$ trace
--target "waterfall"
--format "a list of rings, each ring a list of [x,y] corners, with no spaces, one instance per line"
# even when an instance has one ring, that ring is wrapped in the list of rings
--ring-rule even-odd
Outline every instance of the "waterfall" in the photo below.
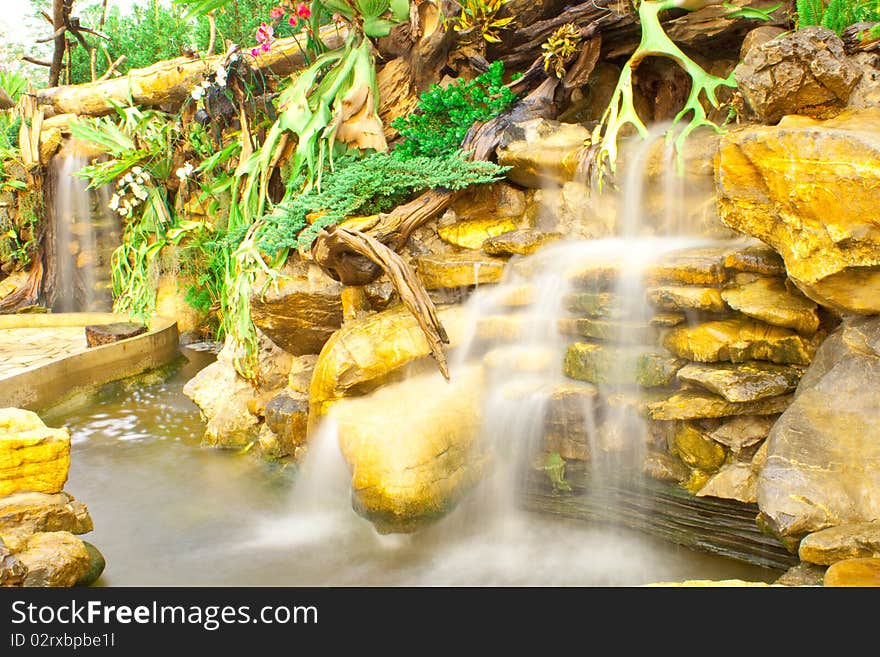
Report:
[[[51,196],[48,202],[53,219],[54,257],[49,259],[55,265],[49,302],[55,312],[110,311],[112,304],[110,281],[110,254],[119,241],[119,228],[117,219],[107,207],[109,196],[106,190],[89,190],[87,181],[73,174],[89,164],[89,159],[83,155],[75,153],[66,154],[62,152],[52,160],[50,172],[50,184]]]

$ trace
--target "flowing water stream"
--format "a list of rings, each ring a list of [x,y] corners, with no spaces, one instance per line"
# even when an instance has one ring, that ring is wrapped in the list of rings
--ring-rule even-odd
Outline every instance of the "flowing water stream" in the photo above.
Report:
[[[416,373],[411,380],[384,388],[371,398],[370,412],[394,421],[392,398],[427,414],[476,370],[482,371],[482,440],[493,451],[495,467],[449,516],[414,534],[382,536],[352,510],[349,473],[339,449],[333,415],[320,428],[302,465],[283,468],[233,453],[199,448],[203,427],[197,408],[181,395],[181,388],[211,357],[185,348],[186,363],[165,381],[110,384],[94,396],[69,402],[44,414],[48,425],[68,425],[74,438],[69,492],[89,505],[97,529],[87,537],[107,555],[108,568],[99,583],[106,585],[549,585],[623,586],[682,579],[742,579],[772,582],[780,573],[688,550],[621,528],[525,512],[518,503],[522,477],[540,454],[548,399],[564,383],[560,360],[571,339],[558,331],[573,271],[584,264],[609,262],[622,272],[612,289],[618,304],[612,315],[626,319],[613,342],[637,346],[640,338],[628,328],[647,318],[640,272],[663,253],[705,242],[678,229],[669,237],[647,236],[640,220],[643,171],[627,174],[619,238],[554,244],[528,259],[511,262],[503,284],[478,290],[469,301],[466,335],[450,357],[452,384],[447,384],[435,371]],[[626,408],[597,419],[590,396],[584,396],[583,427],[592,455],[607,452],[608,436],[620,436],[626,449],[609,450],[613,457],[590,460],[594,481],[630,474],[640,462],[644,428]],[[669,200],[662,212],[666,225],[680,222],[682,184],[665,175],[660,182]],[[484,327],[494,322],[514,327],[502,338],[485,339]],[[598,386],[603,398],[620,392],[613,366],[607,385]],[[631,159],[637,169],[645,166],[647,150]]]

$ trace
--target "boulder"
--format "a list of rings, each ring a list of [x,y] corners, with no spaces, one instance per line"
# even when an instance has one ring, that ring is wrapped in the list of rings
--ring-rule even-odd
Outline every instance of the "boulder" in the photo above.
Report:
[[[204,443],[212,446],[238,448],[245,446],[256,440],[260,429],[257,414],[264,408],[266,403],[286,387],[293,357],[277,346],[263,334],[259,334],[260,383],[256,388],[236,372],[233,363],[238,353],[231,341],[227,341],[214,363],[206,367],[184,385],[183,394],[190,398],[200,409],[206,421]]]
[[[815,303],[796,290],[789,290],[780,278],[760,278],[752,282],[723,290],[720,295],[729,307],[751,317],[776,326],[790,328],[804,335],[813,335],[818,330],[820,321]]]
[[[775,363],[805,365],[810,362],[817,346],[818,340],[806,338],[789,329],[772,326],[744,317],[706,322],[693,327],[688,326],[673,328],[663,340],[663,345],[679,357],[700,362],[712,362],[725,361],[740,363],[751,360],[767,360]]]
[[[696,390],[686,390],[674,394],[667,398],[647,404],[647,411],[651,419],[660,420],[682,420],[708,418],[717,418],[742,415],[771,415],[783,412],[791,402],[793,396],[787,395],[740,403],[730,402],[719,396]]]
[[[563,236],[559,233],[547,233],[534,228],[513,230],[488,238],[482,243],[482,250],[489,255],[495,256],[530,255],[546,244],[558,240]]]
[[[859,558],[840,561],[830,566],[825,574],[823,583],[825,587],[880,587],[880,558]]]
[[[40,532],[66,531],[76,534],[86,533],[93,530],[93,523],[86,506],[65,492],[53,494],[30,492],[21,492],[0,498],[0,534],[7,545],[17,549],[29,535]]]
[[[746,402],[781,395],[794,391],[804,371],[803,367],[791,365],[781,365],[756,361],[750,361],[739,364],[729,364],[721,363],[715,364],[691,363],[680,369],[677,374],[679,380],[695,384],[709,391],[720,395],[730,402]]]
[[[584,342],[571,344],[566,352],[563,365],[564,374],[570,378],[595,384],[636,384],[646,387],[667,386],[673,379],[677,370],[684,364],[680,361],[662,352],[641,347],[626,347]]]
[[[342,304],[340,296],[343,285],[331,279],[315,264],[291,259],[280,272],[277,286],[271,285],[262,293],[254,294],[251,299],[251,311],[254,324],[282,349],[293,355],[317,354],[328,339],[342,324]],[[256,289],[262,289],[261,281],[257,281]]]
[[[13,552],[4,543],[0,538],[0,587],[4,587],[21,586],[27,574],[27,569]]]
[[[760,45],[749,49],[742,63],[735,68],[734,77],[748,105],[763,122],[776,123],[787,114],[798,114],[821,118],[832,116],[846,105],[859,77],[859,72],[847,58],[842,41],[833,31],[813,25],[766,41]]]
[[[506,174],[508,179],[527,188],[540,189],[547,185],[560,186],[574,178],[584,146],[590,138],[590,131],[583,125],[557,122],[544,119],[534,119],[512,125],[503,136],[501,145],[497,150],[498,164],[511,167]]]
[[[870,522],[846,524],[821,530],[807,535],[801,542],[799,548],[799,556],[802,561],[823,565],[829,565],[845,559],[860,558],[880,558],[880,519]]]
[[[486,218],[455,222],[454,224],[438,227],[438,233],[441,239],[452,245],[468,249],[480,249],[484,242],[496,236],[516,230],[516,223],[508,218]]]
[[[305,443],[307,437],[309,400],[307,394],[285,390],[270,400],[264,410],[266,427],[277,436],[277,444],[272,450],[274,456],[290,455],[294,454],[297,447]]]
[[[389,384],[364,397],[346,399],[337,403],[332,412],[337,426],[340,447],[352,473],[353,503],[357,512],[372,521],[380,533],[414,531],[440,518],[453,508],[468,489],[477,482],[488,460],[486,446],[477,442],[481,424],[482,375],[478,367],[456,373],[449,384],[437,372],[429,372],[402,382]],[[393,421],[389,421],[388,408],[394,409]]]
[[[0,409],[0,497],[23,491],[52,494],[61,492],[67,479],[70,462],[70,434],[66,428],[48,428],[37,414],[31,411],[14,408]]]
[[[656,343],[660,335],[658,328],[648,321],[616,320],[611,320],[596,318],[563,318],[558,321],[559,332],[565,335],[577,335],[603,341],[608,341],[620,343],[651,344]]]
[[[399,305],[385,311],[346,323],[325,345],[315,365],[310,388],[309,431],[313,430],[318,419],[324,415],[335,402],[344,397],[365,394],[401,375],[401,369],[412,363],[428,360],[430,353],[429,346],[416,320],[405,307]],[[461,306],[438,309],[438,315],[449,336],[451,347],[457,344],[465,327],[465,311]]]
[[[766,439],[777,417],[773,415],[765,416],[751,416],[745,415],[732,418],[725,421],[716,428],[710,431],[709,437],[717,442],[730,448],[732,453],[737,454],[743,450],[757,444]]]
[[[789,278],[804,294],[820,304],[845,313],[880,314],[880,222],[875,213],[880,174],[880,108],[845,111],[832,120],[820,121],[798,116],[785,117],[777,127],[755,126],[732,131],[723,138],[716,164],[719,209],[723,222],[738,231],[758,238],[776,249],[784,260]]]
[[[201,337],[199,332],[206,324],[208,313],[198,310],[186,301],[187,289],[196,282],[183,278],[179,275],[164,274],[160,276],[156,293],[156,315],[176,319],[182,342],[197,340]]]
[[[777,26],[767,25],[763,25],[755,28],[749,31],[745,36],[741,45],[740,52],[740,59],[743,60],[753,48],[760,46],[769,41],[787,33],[787,30]]]
[[[756,491],[757,474],[749,463],[735,462],[722,466],[696,493],[696,497],[712,497],[737,500],[746,503],[753,503],[757,502]]]
[[[723,264],[725,268],[741,272],[753,273],[770,276],[784,276],[786,272],[784,262],[778,253],[771,247],[756,240],[749,240],[753,243],[739,247],[735,247],[725,253]]]
[[[589,316],[618,319],[624,316],[626,305],[617,295],[607,292],[583,291],[567,294],[562,301],[566,309],[573,313],[582,313]]]
[[[526,198],[524,192],[506,182],[497,182],[489,184],[472,186],[461,193],[452,204],[451,208],[459,219],[463,220],[482,219],[505,219],[517,221],[522,218],[526,207]]]
[[[727,308],[718,289],[713,287],[685,286],[661,286],[646,289],[646,295],[650,303],[658,308],[666,310],[697,310],[717,313],[726,311]]]
[[[826,568],[807,563],[800,563],[787,571],[774,582],[775,585],[782,586],[822,586]]]
[[[774,426],[767,440],[767,460],[760,473],[758,484],[758,504],[766,524],[781,536],[799,538],[806,534],[842,524],[867,522],[880,518],[880,318],[856,318],[845,321],[820,347],[813,363],[802,379],[792,404]]]
[[[82,540],[68,532],[62,531],[36,533],[30,536],[24,549],[17,554],[18,559],[27,569],[27,573],[22,586],[31,587],[72,587],[87,575],[91,566],[89,553]]]
[[[726,458],[726,451],[721,445],[707,437],[696,424],[689,422],[677,422],[671,436],[670,449],[675,454],[689,467],[698,469],[706,473],[714,472],[723,464]]]
[[[500,282],[506,260],[484,255],[478,252],[462,252],[464,253],[427,255],[417,256],[415,260],[416,270],[426,289],[431,290],[472,286]]]

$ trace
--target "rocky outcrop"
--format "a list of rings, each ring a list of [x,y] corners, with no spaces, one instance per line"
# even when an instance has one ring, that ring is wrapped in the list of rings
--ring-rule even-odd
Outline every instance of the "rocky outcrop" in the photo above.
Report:
[[[482,244],[482,249],[485,253],[494,256],[530,255],[543,246],[562,237],[560,233],[549,233],[532,228],[526,229],[511,230],[486,239]]]
[[[743,62],[734,70],[734,77],[748,105],[763,123],[776,123],[787,114],[798,114],[820,118],[826,118],[833,115],[846,105],[859,77],[859,72],[847,59],[842,41],[833,31],[820,27],[807,27],[782,36],[777,36],[747,50]]]
[[[468,249],[479,249],[485,241],[502,234],[516,230],[517,226],[515,222],[507,218],[488,218],[463,221],[438,228],[438,234],[442,240],[452,245]]]
[[[847,321],[821,345],[813,362],[801,381],[793,403],[774,426],[768,439],[767,460],[758,479],[758,501],[761,512],[768,525],[781,536],[799,538],[809,533],[838,525],[873,521],[880,517],[880,347],[880,319],[859,318]]]
[[[845,111],[833,119],[821,121],[799,116],[787,116],[776,127],[756,126],[730,132],[722,140],[715,167],[722,221],[735,230],[758,238],[775,248],[784,260],[789,278],[804,294],[820,304],[845,313],[880,314],[880,224],[876,217],[876,200],[880,183],[880,108]]]
[[[381,533],[413,531],[443,516],[454,507],[464,493],[477,482],[488,458],[485,446],[478,443],[483,380],[479,367],[458,374],[449,384],[435,371],[399,383],[389,384],[366,396],[341,400],[334,407],[332,413],[338,427],[339,444],[352,473],[353,502],[357,511],[369,519]],[[394,408],[394,420],[389,422],[388,408]]]
[[[499,165],[512,167],[506,174],[510,180],[527,188],[539,189],[547,185],[561,186],[574,178],[582,148],[590,137],[590,133],[584,125],[554,122],[541,119],[534,119],[514,125],[510,128],[497,152]]]
[[[800,543],[798,553],[802,561],[823,565],[829,565],[845,559],[862,558],[880,558],[880,519],[871,522],[847,524],[829,528],[808,535]]]
[[[880,558],[859,558],[840,561],[830,566],[825,574],[823,583],[825,587],[880,587]]]
[[[48,428],[35,412],[14,408],[0,409],[0,496],[26,491],[51,494],[60,492],[66,482],[70,461],[70,434],[66,428]]]
[[[656,420],[681,420],[711,418],[720,418],[741,415],[771,415],[779,413],[786,409],[791,402],[791,396],[780,396],[749,402],[734,403],[714,394],[697,390],[686,390],[676,393],[663,400],[650,403],[648,407],[649,416]]]
[[[429,346],[415,318],[402,305],[348,323],[329,340],[318,357],[310,387],[310,431],[335,402],[344,397],[365,394],[400,375],[404,366],[427,359],[430,353]],[[438,315],[450,338],[450,344],[454,346],[460,338],[463,327],[464,313],[462,307],[439,308]]]
[[[326,276],[317,265],[292,258],[279,273],[277,285],[271,284],[260,293],[254,294],[251,299],[251,311],[254,324],[280,348],[292,355],[317,354],[328,339],[342,324],[341,284]],[[259,280],[255,289],[261,290],[262,285]]]
[[[0,534],[7,546],[19,549],[29,535],[42,532],[66,531],[75,534],[83,534],[93,530],[93,523],[86,506],[67,493],[50,494],[31,492],[22,492],[0,498]]]

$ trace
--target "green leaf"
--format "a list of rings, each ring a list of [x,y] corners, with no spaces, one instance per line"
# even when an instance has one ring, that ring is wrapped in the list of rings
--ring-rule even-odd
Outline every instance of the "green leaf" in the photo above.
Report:
[[[397,23],[384,19],[377,18],[369,19],[364,18],[363,29],[364,33],[367,37],[376,38],[386,37]]]
[[[378,18],[388,10],[389,0],[355,0],[356,5],[363,18],[365,23],[370,20]]]
[[[777,4],[770,7],[760,9],[752,7],[739,7],[733,4],[725,3],[723,7],[733,10],[730,14],[727,14],[726,18],[745,18],[766,21],[771,20],[771,14],[781,7],[782,3]]]
[[[173,4],[180,5],[189,6],[191,7],[184,18],[189,19],[200,16],[205,16],[212,11],[233,3],[233,0],[174,0]]]
[[[409,19],[410,11],[410,4],[409,0],[390,0],[390,6],[392,19],[399,22],[407,21]]]
[[[326,8],[328,13],[336,13],[350,20],[354,19],[354,13],[350,5],[349,5],[343,0],[319,0],[320,4]]]

